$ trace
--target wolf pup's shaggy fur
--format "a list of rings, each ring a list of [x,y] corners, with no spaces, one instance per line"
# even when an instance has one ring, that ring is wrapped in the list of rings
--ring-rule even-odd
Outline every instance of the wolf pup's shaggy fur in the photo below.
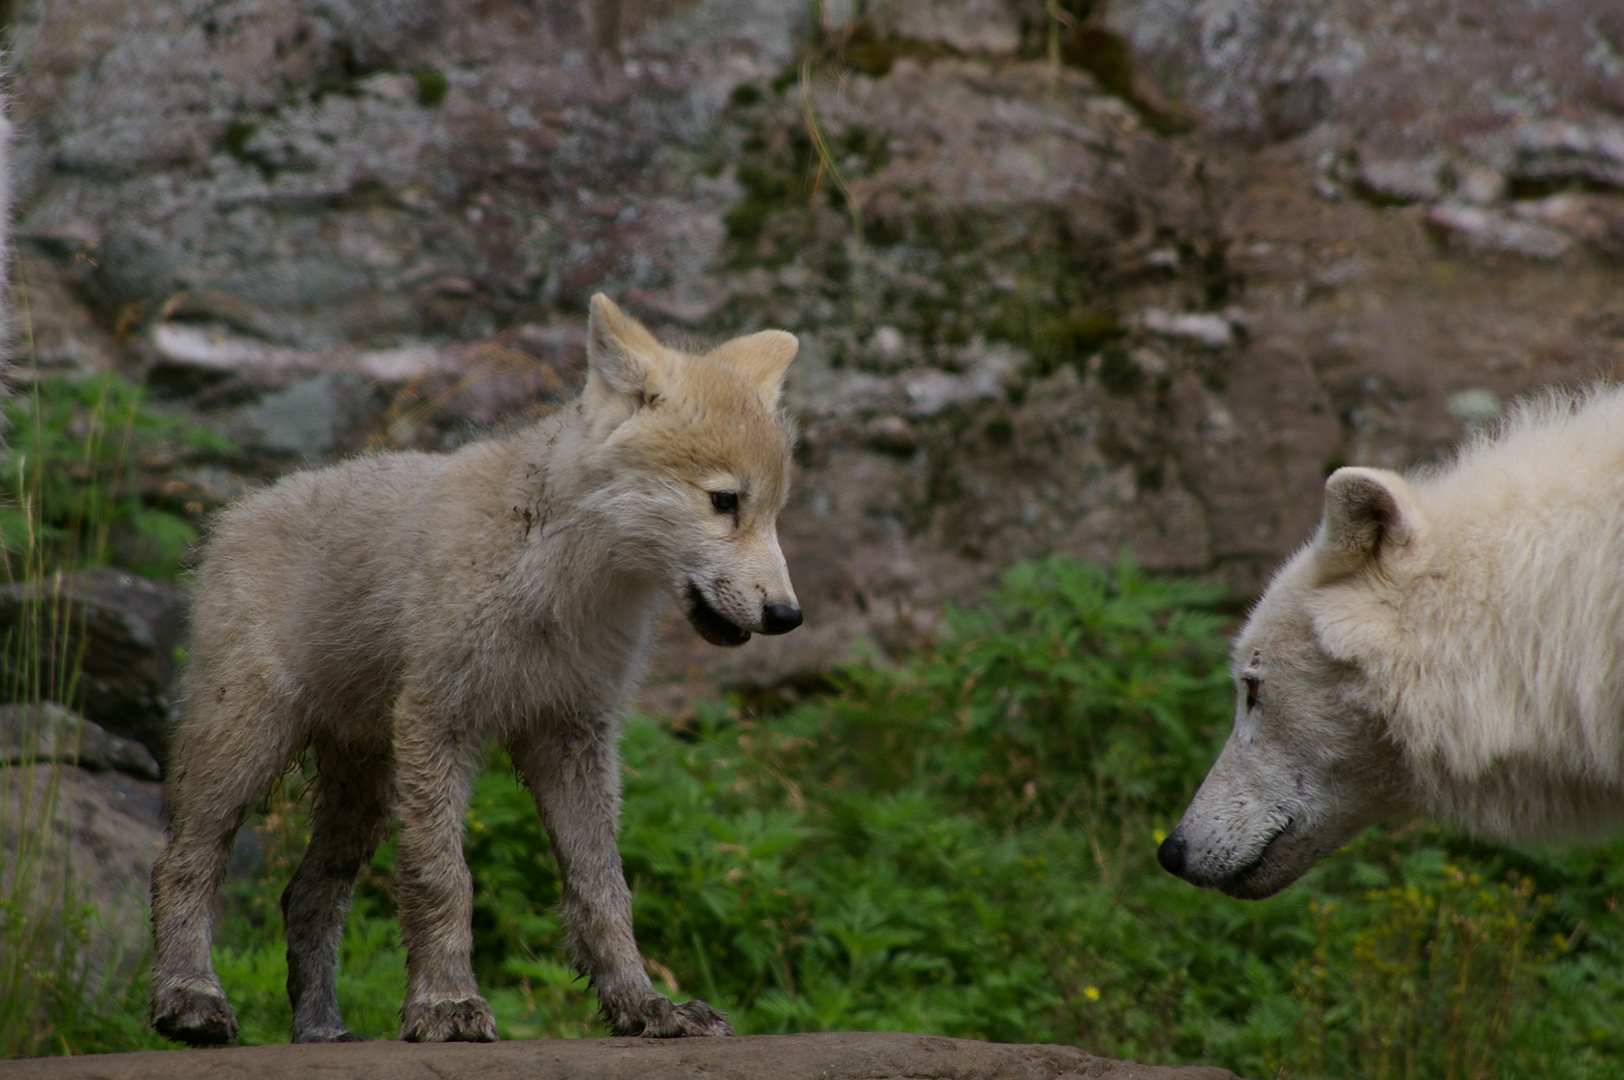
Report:
[[[1326,482],[1323,522],[1314,541],[1279,570],[1234,647],[1237,718],[1226,746],[1159,854],[1169,872],[1233,896],[1258,899],[1280,891],[1368,824],[1417,811],[1498,841],[1531,841],[1594,833],[1624,823],[1624,387],[1578,396],[1555,394],[1520,405],[1498,437],[1476,439],[1449,468],[1410,476],[1369,468],[1340,468]]]
[[[289,477],[223,514],[209,540],[197,589],[183,709],[169,768],[170,839],[153,869],[154,975],[151,1021],[163,1035],[198,1045],[233,1039],[238,1024],[209,961],[210,907],[235,831],[299,753],[311,747],[317,775],[309,851],[283,893],[294,1042],[351,1040],[335,1000],[335,957],[355,878],[397,818],[399,829],[397,899],[409,974],[401,1038],[424,1041],[495,1039],[495,1022],[471,971],[471,882],[460,842],[472,775],[489,741],[502,740],[532,792],[563,876],[563,910],[579,969],[594,981],[605,1019],[617,1035],[731,1035],[723,1016],[699,1000],[676,1006],[653,990],[633,937],[631,898],[618,857],[617,709],[640,676],[662,598],[674,595],[704,639],[721,646],[794,629],[802,620],[775,531],[787,495],[793,434],[777,402],[798,341],[771,330],[733,340],[702,356],[671,351],[601,294],[591,300],[587,382],[579,400],[526,430],[443,455],[383,454]]]

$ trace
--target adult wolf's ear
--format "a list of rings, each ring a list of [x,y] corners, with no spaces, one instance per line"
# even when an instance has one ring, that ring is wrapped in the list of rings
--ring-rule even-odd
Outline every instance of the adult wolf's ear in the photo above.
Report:
[[[1411,488],[1399,475],[1388,470],[1354,467],[1337,469],[1326,481],[1323,521],[1314,546],[1322,583],[1395,560],[1412,551],[1425,532],[1425,520]]]
[[[762,398],[770,408],[777,406],[787,371],[798,351],[798,339],[792,334],[779,330],[767,330],[731,340],[712,351],[711,358],[733,366],[755,385]]]
[[[642,401],[653,393],[649,385],[662,352],[659,342],[639,321],[624,312],[601,291],[591,298],[587,338],[589,378],[596,377],[616,392]]]

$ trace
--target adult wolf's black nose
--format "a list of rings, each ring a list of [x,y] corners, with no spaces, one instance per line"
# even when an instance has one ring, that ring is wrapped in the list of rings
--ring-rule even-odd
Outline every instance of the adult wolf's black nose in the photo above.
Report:
[[[1160,864],[1167,872],[1183,878],[1186,858],[1186,847],[1184,839],[1175,831],[1166,837],[1159,847],[1157,855]]]
[[[794,629],[802,624],[802,612],[797,608],[784,604],[771,604],[764,607],[762,621],[762,632],[769,635],[784,634]]]

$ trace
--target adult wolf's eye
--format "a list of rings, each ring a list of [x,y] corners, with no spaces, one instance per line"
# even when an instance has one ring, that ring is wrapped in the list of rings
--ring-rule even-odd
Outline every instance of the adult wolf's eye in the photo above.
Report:
[[[1257,705],[1261,680],[1253,676],[1245,676],[1243,680],[1246,690],[1246,709],[1249,713]]]
[[[736,492],[729,490],[711,492],[711,499],[714,509],[720,513],[736,513],[738,509],[738,498]]]

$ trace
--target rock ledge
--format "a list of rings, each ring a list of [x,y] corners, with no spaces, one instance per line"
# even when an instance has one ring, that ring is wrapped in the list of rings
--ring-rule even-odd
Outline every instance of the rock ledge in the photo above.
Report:
[[[519,1080],[795,1080],[1083,1080],[1234,1080],[1234,1074],[1222,1068],[1149,1066],[1093,1056],[1071,1046],[1004,1044],[900,1033],[834,1033],[675,1040],[612,1039],[511,1041],[494,1044],[412,1044],[397,1042],[271,1046],[86,1056],[5,1063],[7,1080],[186,1080],[208,1076],[234,1080],[317,1075],[346,1080]]]

